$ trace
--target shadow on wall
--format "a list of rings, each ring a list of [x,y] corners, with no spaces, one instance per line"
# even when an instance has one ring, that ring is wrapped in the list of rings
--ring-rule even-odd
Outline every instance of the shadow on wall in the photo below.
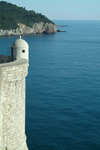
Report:
[[[8,56],[0,55],[0,63],[4,63],[11,62],[11,56]]]

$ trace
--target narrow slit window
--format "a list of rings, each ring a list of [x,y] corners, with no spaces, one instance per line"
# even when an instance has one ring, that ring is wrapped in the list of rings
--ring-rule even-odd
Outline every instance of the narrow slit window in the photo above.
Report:
[[[22,50],[22,53],[25,53],[25,50]]]

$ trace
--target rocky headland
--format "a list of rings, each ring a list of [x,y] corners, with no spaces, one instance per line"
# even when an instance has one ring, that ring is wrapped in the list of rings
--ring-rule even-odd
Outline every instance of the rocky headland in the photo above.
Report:
[[[50,20],[45,16],[40,13],[36,13],[34,10],[30,10],[30,11],[25,9],[25,7],[20,7],[16,5],[9,3],[5,1],[0,1],[0,36],[11,36],[15,35],[32,34],[44,34],[42,33],[49,34],[55,33],[57,32],[56,25]]]
[[[32,34],[44,34],[42,33],[48,34],[52,34],[57,32],[56,25],[52,23],[47,23],[42,22],[38,23],[34,23],[32,27],[31,27],[24,25],[26,24],[18,23],[18,28],[14,29],[6,30],[8,29],[4,30],[6,29],[0,29],[0,36],[10,36],[17,35]]]

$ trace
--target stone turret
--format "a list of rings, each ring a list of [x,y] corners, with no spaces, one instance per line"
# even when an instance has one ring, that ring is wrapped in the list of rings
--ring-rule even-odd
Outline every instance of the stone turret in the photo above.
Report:
[[[23,58],[29,60],[29,48],[28,44],[25,40],[21,39],[21,37],[20,35],[20,39],[18,39],[12,43],[11,48],[11,50],[12,60],[16,60],[16,58]]]
[[[25,127],[25,94],[26,96],[25,89],[25,79],[28,73],[28,50],[29,46],[28,45],[25,41],[20,38],[21,39],[16,40],[11,46],[12,47],[11,52],[12,57],[8,56],[1,56],[0,54],[0,150],[28,150],[26,142]]]

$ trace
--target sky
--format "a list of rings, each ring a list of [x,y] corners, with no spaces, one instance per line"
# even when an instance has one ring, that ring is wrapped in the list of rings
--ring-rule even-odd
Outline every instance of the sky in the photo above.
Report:
[[[25,7],[28,10],[34,10],[36,12],[41,13],[47,17],[52,20],[100,20],[100,0],[3,0],[1,1],[6,1],[21,7]]]

